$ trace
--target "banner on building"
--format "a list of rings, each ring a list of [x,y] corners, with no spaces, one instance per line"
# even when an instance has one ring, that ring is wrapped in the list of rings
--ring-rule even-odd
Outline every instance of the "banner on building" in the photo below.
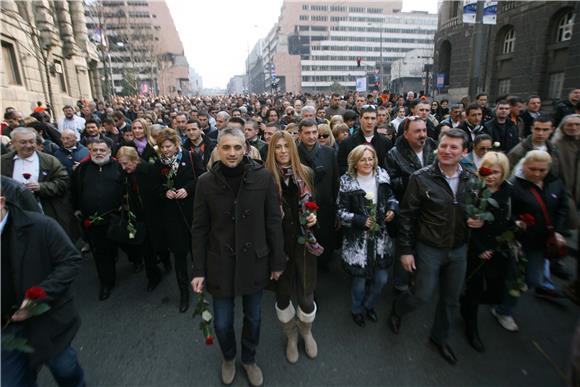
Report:
[[[447,83],[446,81],[447,73],[441,72],[437,73],[436,74],[436,88],[439,89],[443,89]]]
[[[486,0],[484,4],[483,19],[483,24],[494,25],[496,25],[497,21],[497,1],[487,0]]]
[[[463,3],[463,23],[469,23],[473,24],[476,23],[477,5],[477,0],[464,0]]]
[[[367,88],[367,82],[366,77],[362,78],[357,78],[356,81],[356,91],[359,92],[366,92]]]

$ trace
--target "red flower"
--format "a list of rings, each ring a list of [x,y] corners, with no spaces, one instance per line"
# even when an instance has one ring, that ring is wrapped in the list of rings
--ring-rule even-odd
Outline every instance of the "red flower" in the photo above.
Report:
[[[89,219],[85,219],[83,222],[83,226],[88,229],[89,228],[92,226],[93,222]]]
[[[169,174],[169,168],[163,167],[165,168],[161,168],[161,173],[166,176]]]
[[[46,298],[46,293],[44,289],[40,287],[35,286],[28,289],[25,293],[25,299],[36,300],[38,300]]]
[[[525,223],[526,225],[531,226],[535,225],[536,223],[535,217],[532,214],[528,213],[524,213],[519,216],[519,219]]]
[[[493,174],[493,171],[489,168],[481,166],[478,172],[481,177],[485,177],[490,175]]]
[[[23,173],[22,175],[25,180],[29,180],[31,177],[31,173]]]
[[[306,202],[305,205],[306,208],[311,211],[316,211],[320,208],[319,207],[315,202]]]
[[[206,337],[206,342],[205,340],[206,345],[213,345],[214,341],[214,336],[210,335]]]

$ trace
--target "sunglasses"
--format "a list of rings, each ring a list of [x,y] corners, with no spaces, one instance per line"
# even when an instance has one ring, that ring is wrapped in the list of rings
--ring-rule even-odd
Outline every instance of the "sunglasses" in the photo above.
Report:
[[[366,110],[370,110],[374,111],[376,110],[376,106],[375,105],[365,104],[366,105],[362,105],[361,109]]]
[[[328,134],[319,134],[318,138],[321,139],[326,139],[330,137],[330,135]]]

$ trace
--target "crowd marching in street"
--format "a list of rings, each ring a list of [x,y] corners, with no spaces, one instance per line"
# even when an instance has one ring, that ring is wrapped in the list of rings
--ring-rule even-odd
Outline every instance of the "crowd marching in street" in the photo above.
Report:
[[[567,246],[566,237],[579,228],[580,190],[580,89],[573,89],[566,99],[544,110],[540,96],[504,96],[491,103],[486,93],[454,103],[409,92],[404,96],[383,92],[322,95],[264,94],[187,97],[132,96],[102,101],[79,100],[76,106],[65,106],[58,115],[39,102],[31,115],[6,107],[2,124],[1,194],[2,270],[2,386],[34,385],[40,366],[47,365],[59,386],[84,386],[84,373],[71,344],[81,324],[70,287],[82,264],[82,254],[91,254],[100,284],[94,295],[104,302],[115,295],[116,266],[121,249],[138,273],[145,272],[143,291],[152,292],[174,270],[180,313],[196,305],[190,293],[210,293],[211,312],[202,297],[196,307],[209,327],[205,333],[207,344],[213,343],[213,330],[222,353],[221,380],[227,386],[235,381],[237,349],[234,322],[236,297],[244,304],[240,362],[251,386],[263,385],[264,377],[256,360],[264,291],[274,291],[276,302],[274,310],[286,339],[285,358],[292,364],[300,360],[299,341],[303,340],[306,356],[314,360],[318,354],[315,330],[318,305],[325,302],[316,296],[318,272],[327,270],[332,260],[339,260],[351,279],[351,300],[344,300],[344,310],[360,328],[378,321],[382,309],[392,333],[405,336],[405,323],[422,304],[437,304],[429,339],[444,360],[453,365],[459,361],[449,343],[457,311],[461,315],[466,339],[474,351],[485,352],[478,325],[478,306],[486,303],[502,328],[514,332],[529,321],[516,321],[519,300],[527,292],[546,299],[567,298],[580,305],[580,277],[566,269],[561,259],[578,252],[578,246]],[[383,289],[391,279],[395,299],[389,309],[384,306]],[[556,288],[551,275],[570,281],[564,289]]]

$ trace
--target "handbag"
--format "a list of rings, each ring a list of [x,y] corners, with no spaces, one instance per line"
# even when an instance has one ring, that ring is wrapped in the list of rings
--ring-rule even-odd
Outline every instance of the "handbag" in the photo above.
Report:
[[[540,206],[545,219],[548,231],[548,238],[546,244],[545,257],[551,260],[556,260],[567,255],[567,246],[565,242],[561,242],[556,236],[555,230],[542,197],[540,195],[534,187],[531,187],[530,190]]]
[[[128,227],[128,220],[126,216],[123,216],[123,212],[120,214],[110,214],[109,219],[109,224],[107,230],[107,238],[121,244],[139,245],[144,242],[146,233],[146,228],[144,223],[140,222],[133,222],[136,230],[134,237],[130,238]]]

